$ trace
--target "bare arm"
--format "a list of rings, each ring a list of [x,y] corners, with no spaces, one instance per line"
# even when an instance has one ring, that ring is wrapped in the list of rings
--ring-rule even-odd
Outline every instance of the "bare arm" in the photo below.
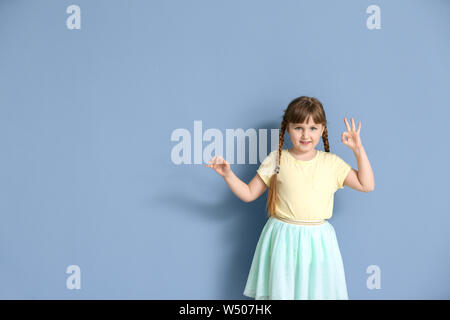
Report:
[[[365,192],[369,192],[374,190],[374,175],[368,158],[363,146],[360,138],[360,134],[361,122],[359,122],[358,129],[356,129],[353,117],[352,119],[351,117],[352,127],[351,129],[349,125],[346,118],[343,118],[348,131],[343,133],[341,138],[342,142],[353,150],[355,156],[357,161],[358,171],[357,171],[352,168],[344,181],[344,185],[346,185],[354,189]],[[347,137],[348,140],[343,139]]]
[[[257,173],[253,179],[252,179],[248,185],[241,180],[230,170],[228,174],[223,176],[225,181],[233,193],[244,202],[251,202],[255,200],[261,196],[267,188],[266,184]]]
[[[357,179],[359,184],[361,187],[362,191],[367,192],[373,191],[375,182],[374,181],[374,175],[369,160],[365,151],[362,145],[360,147],[354,150],[354,152],[357,162],[358,167],[358,171],[351,170],[354,175],[353,179],[355,184]],[[350,187],[351,181],[351,174],[349,174],[346,179]],[[345,185],[345,180],[344,183]]]
[[[238,178],[232,171],[228,162],[220,156],[215,156],[204,166],[211,168],[224,178],[225,181],[233,193],[240,199],[245,202],[249,202],[253,201],[263,194],[267,186],[258,174],[257,174],[248,185]]]

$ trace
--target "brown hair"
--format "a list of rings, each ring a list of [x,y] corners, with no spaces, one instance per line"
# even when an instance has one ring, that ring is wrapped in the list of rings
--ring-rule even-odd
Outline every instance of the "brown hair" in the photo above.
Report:
[[[330,151],[328,139],[328,134],[326,124],[327,124],[325,112],[321,103],[319,100],[313,97],[302,96],[292,100],[284,111],[283,119],[282,119],[279,137],[278,155],[278,166],[280,166],[282,149],[284,141],[284,136],[289,123],[303,123],[310,115],[316,124],[321,124],[324,126],[324,130],[322,134],[322,137],[325,153]],[[277,201],[277,182],[278,170],[271,178],[268,195],[267,206],[268,216],[270,217],[275,214],[275,205]]]

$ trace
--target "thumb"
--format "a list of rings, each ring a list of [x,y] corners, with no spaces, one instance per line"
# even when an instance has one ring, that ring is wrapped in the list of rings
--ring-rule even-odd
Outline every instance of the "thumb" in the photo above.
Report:
[[[348,143],[346,139],[344,139],[349,137],[349,136],[347,132],[343,132],[341,138],[342,143],[345,143],[343,144],[348,145]]]

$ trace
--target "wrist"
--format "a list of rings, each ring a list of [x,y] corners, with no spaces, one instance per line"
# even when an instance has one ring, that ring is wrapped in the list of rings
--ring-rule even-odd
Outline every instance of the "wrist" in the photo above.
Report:
[[[223,178],[226,179],[231,177],[233,172],[231,171],[233,170],[229,170],[229,172],[223,175]]]
[[[364,148],[362,144],[359,146],[354,148],[356,149],[353,150],[355,154],[359,154],[363,152]]]

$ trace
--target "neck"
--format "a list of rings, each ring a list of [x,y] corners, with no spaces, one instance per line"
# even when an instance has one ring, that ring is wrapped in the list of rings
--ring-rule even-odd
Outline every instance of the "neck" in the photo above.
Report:
[[[318,151],[315,148],[309,151],[304,151],[296,149],[294,147],[290,149],[287,150],[292,154],[298,157],[300,157],[304,159],[304,160],[308,160],[314,158]]]

